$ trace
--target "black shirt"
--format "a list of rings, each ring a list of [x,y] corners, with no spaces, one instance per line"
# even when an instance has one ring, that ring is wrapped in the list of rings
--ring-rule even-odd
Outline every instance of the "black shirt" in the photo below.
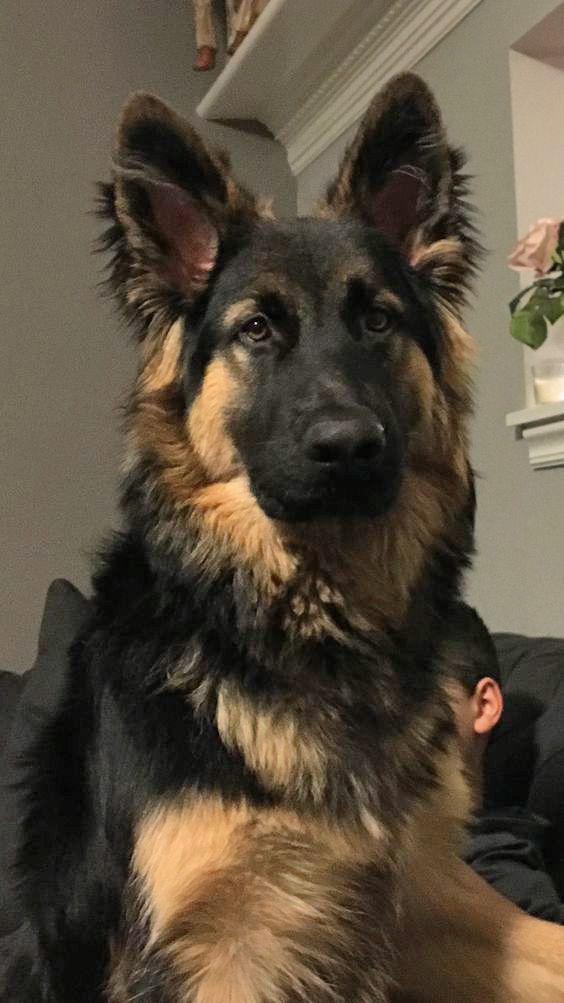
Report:
[[[550,832],[550,826],[547,821],[523,808],[504,808],[479,813],[470,829],[470,841],[464,856],[466,861],[483,878],[499,892],[533,916],[564,925],[564,904],[560,899],[553,881],[547,870],[544,851]]]

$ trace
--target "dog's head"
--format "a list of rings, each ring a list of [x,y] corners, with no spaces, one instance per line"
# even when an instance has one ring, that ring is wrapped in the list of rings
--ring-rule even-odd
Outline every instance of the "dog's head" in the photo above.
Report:
[[[468,341],[457,318],[476,252],[464,205],[459,156],[449,149],[434,98],[419,78],[407,74],[392,81],[372,104],[332,186],[312,217],[279,223],[233,179],[226,159],[208,150],[194,131],[159,101],[141,93],[126,105],[120,126],[113,184],[106,188],[106,201],[114,221],[108,239],[114,250],[113,281],[128,316],[135,324],[141,341],[141,366],[130,409],[129,496],[159,505],[159,519],[176,527],[204,520],[210,530],[226,537],[260,535],[272,521],[285,524],[357,517],[380,520],[395,507],[417,471],[464,479],[466,472],[463,424],[468,408]]]

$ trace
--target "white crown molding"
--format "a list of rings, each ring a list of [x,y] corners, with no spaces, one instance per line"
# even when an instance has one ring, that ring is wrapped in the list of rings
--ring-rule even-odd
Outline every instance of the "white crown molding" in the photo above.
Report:
[[[241,46],[214,82],[197,109],[202,118],[221,120],[254,119],[263,123],[286,148],[292,172],[299,174],[354,123],[362,115],[374,93],[395,73],[411,69],[482,0],[271,0]]]
[[[396,73],[410,70],[460,22],[482,0],[397,0],[393,5],[342,63],[284,126],[276,133],[276,137],[286,148],[290,167],[297,176],[361,117],[374,94]]]

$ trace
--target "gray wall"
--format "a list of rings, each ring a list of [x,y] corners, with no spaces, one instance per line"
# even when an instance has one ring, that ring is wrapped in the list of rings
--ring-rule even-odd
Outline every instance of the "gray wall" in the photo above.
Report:
[[[94,180],[106,176],[111,137],[120,105],[133,88],[152,89],[190,117],[212,78],[192,73],[193,43],[188,0],[49,0],[1,0],[0,15],[1,220],[3,237],[0,250],[1,356],[0,549],[3,585],[0,619],[1,667],[24,670],[32,660],[45,590],[52,577],[65,576],[87,590],[89,554],[103,533],[116,523],[115,502],[120,451],[118,404],[133,368],[132,351],[108,304],[102,302],[95,288],[102,261],[91,258],[89,248],[100,227],[90,214]],[[236,167],[247,184],[274,195],[278,212],[291,215],[295,207],[295,187],[282,149],[272,141],[228,128],[198,123],[209,139],[230,149]]]
[[[512,441],[512,433],[504,427],[504,414],[524,406],[522,349],[508,336],[507,302],[517,290],[517,280],[506,267],[505,259],[516,238],[508,54],[509,46],[557,5],[555,0],[485,0],[416,67],[436,92],[453,140],[464,145],[469,153],[484,242],[490,251],[468,322],[480,345],[473,441],[473,458],[479,474],[478,556],[469,583],[469,595],[493,629],[564,635],[564,468],[534,473],[529,465],[525,444]],[[299,177],[298,203],[302,212],[319,192],[334,169],[345,142],[342,138]],[[555,109],[556,116],[564,115],[563,109]]]

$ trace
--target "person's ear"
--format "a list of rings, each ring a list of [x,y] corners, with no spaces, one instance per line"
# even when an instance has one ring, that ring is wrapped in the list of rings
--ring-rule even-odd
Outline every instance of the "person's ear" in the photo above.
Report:
[[[503,710],[503,697],[498,683],[492,677],[484,677],[477,684],[474,695],[475,709],[474,732],[479,735],[487,735],[499,721]]]

